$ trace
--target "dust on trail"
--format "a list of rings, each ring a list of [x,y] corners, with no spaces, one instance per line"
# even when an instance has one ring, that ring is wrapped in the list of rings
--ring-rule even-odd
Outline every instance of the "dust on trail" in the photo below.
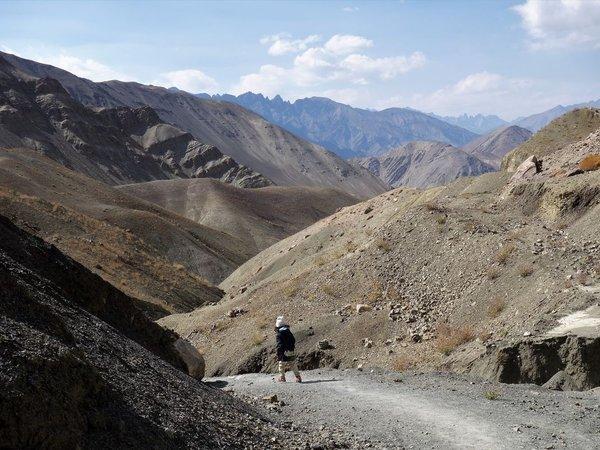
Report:
[[[346,436],[358,448],[366,441],[375,448],[429,448],[520,449],[543,448],[600,448],[600,437],[597,428],[600,418],[600,397],[594,392],[555,392],[528,385],[503,385],[485,382],[475,382],[463,377],[444,374],[402,375],[403,382],[395,382],[390,374],[372,375],[355,371],[324,370],[305,372],[305,383],[275,383],[272,376],[264,374],[249,374],[218,379],[236,394],[259,397],[275,394],[286,404],[281,409],[280,418],[312,429],[325,427],[337,436]],[[483,394],[486,390],[498,390],[501,399],[493,401],[487,400]]]

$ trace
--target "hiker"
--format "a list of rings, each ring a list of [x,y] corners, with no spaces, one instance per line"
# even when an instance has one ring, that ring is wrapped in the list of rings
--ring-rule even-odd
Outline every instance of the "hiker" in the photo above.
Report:
[[[278,367],[280,375],[279,382],[286,382],[285,373],[288,370],[292,370],[296,378],[296,382],[303,382],[298,368],[294,351],[295,349],[295,339],[290,329],[289,325],[286,324],[283,316],[279,316],[276,320],[275,328],[276,336],[276,347],[278,363]]]

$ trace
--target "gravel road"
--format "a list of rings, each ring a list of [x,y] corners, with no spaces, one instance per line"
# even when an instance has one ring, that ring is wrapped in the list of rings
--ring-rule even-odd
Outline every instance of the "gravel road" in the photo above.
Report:
[[[478,380],[459,375],[439,373],[423,373],[401,374],[376,370],[362,372],[354,370],[317,370],[304,373],[305,383],[276,383],[273,376],[262,374],[251,374],[211,379],[207,381],[249,401],[264,405],[275,419],[308,434],[314,448],[348,447],[357,448],[411,448],[550,449],[554,448],[587,449],[600,448],[600,392],[558,392],[532,385],[508,385]],[[263,397],[277,395],[277,403],[271,403]],[[488,396],[499,395],[495,400],[487,399],[486,392]]]

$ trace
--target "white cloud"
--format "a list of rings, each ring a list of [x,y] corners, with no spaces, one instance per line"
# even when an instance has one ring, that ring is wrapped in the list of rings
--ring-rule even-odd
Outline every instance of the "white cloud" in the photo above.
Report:
[[[425,55],[420,52],[415,52],[408,57],[401,56],[393,57],[373,58],[360,54],[353,54],[348,56],[341,62],[341,66],[349,70],[354,73],[365,74],[376,74],[382,79],[390,79],[414,69],[422,67],[426,61]]]
[[[359,11],[359,7],[355,6],[347,6],[342,8],[342,11],[351,13]]]
[[[273,56],[279,56],[291,53],[297,53],[307,49],[309,45],[318,42],[321,38],[317,35],[310,35],[305,38],[292,40],[290,34],[284,33],[262,37],[260,43],[264,45],[269,45],[268,53]]]
[[[502,76],[494,73],[490,73],[485,71],[469,75],[454,85],[452,91],[457,94],[465,94],[488,91],[497,87],[503,80]]]
[[[383,108],[404,105],[423,111],[446,115],[453,115],[468,113],[498,114],[508,119],[513,117],[525,111],[538,112],[559,104],[564,98],[558,98],[553,91],[557,87],[544,85],[542,81],[507,77],[499,74],[484,71],[470,74],[455,83],[441,88],[433,92],[412,94],[404,97],[396,96],[382,101],[376,106]]]
[[[268,96],[273,96],[280,93],[283,86],[287,71],[284,68],[273,65],[262,65],[257,73],[248,74],[241,77],[239,82],[233,89],[232,94],[239,94],[251,91],[257,93],[261,93]]]
[[[183,69],[185,70],[180,70],[162,73],[158,79],[153,82],[153,84],[169,87],[176,87],[179,89],[192,93],[214,93],[218,87],[217,81],[200,70],[194,69]]]
[[[600,48],[600,0],[562,0],[558,1],[536,0],[527,0],[525,3],[512,7],[521,18],[522,24],[531,39],[530,45],[534,50],[560,48],[591,48],[596,49]]]
[[[334,35],[326,42],[324,48],[333,54],[338,55],[343,55],[352,53],[373,46],[373,41],[372,41],[361,36],[351,35]]]
[[[347,97],[351,86],[368,85],[373,79],[388,80],[420,67],[425,63],[425,56],[418,51],[408,56],[396,56],[376,58],[356,52],[360,50],[365,50],[373,46],[373,41],[361,36],[337,34],[331,37],[324,45],[308,47],[295,56],[291,66],[284,67],[277,65],[263,65],[257,72],[244,75],[231,90],[234,94],[251,91],[268,95],[280,94],[289,97],[303,95],[311,89],[316,89],[320,92],[344,92]],[[281,39],[281,34],[264,38],[263,44],[273,43]],[[288,42],[296,42],[287,37]]]
[[[68,54],[64,51],[57,55],[51,55],[32,57],[36,61],[58,67],[74,74],[80,77],[86,78],[95,81],[119,80],[126,81],[133,79],[132,78],[100,62],[90,58],[81,58]]]

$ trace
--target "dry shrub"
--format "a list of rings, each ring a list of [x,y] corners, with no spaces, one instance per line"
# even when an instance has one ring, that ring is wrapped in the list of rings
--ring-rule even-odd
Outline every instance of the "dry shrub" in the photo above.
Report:
[[[392,286],[387,289],[386,293],[386,297],[390,302],[395,303],[399,303],[404,301],[404,298],[395,286]]]
[[[495,318],[499,316],[506,307],[506,300],[499,296],[493,298],[488,306],[488,310],[487,310],[489,318]]]
[[[376,241],[376,244],[377,248],[386,252],[389,252],[391,249],[392,248],[390,243],[386,240],[382,238],[378,238]]]
[[[328,285],[323,285],[321,288],[324,293],[330,296],[334,297],[338,296],[336,294],[336,291],[332,286]]]
[[[426,210],[436,212],[443,213],[447,210],[444,207],[436,203],[430,201],[425,203],[424,206]]]
[[[383,298],[383,291],[381,283],[379,280],[375,280],[372,284],[371,288],[369,292],[366,297],[366,303],[371,304],[377,303],[379,301]]]
[[[393,360],[392,365],[392,370],[399,372],[403,372],[411,369],[415,367],[417,363],[416,359],[412,356],[403,354],[405,355],[400,355]]]
[[[254,346],[260,346],[265,340],[265,338],[263,334],[256,332],[258,333],[254,333],[251,338],[251,341]]]
[[[489,390],[491,391],[488,391],[484,392],[484,397],[489,400],[493,401],[499,399],[501,394],[497,391]]]
[[[499,268],[494,266],[490,266],[487,270],[486,272],[488,279],[493,280],[494,280],[500,277],[501,273],[501,271]]]
[[[590,154],[583,159],[579,164],[579,168],[584,171],[594,171],[600,169],[600,154]]]
[[[326,264],[326,262],[327,262],[325,258],[321,256],[322,257],[318,257],[315,261],[315,264],[320,267]]]
[[[502,246],[495,256],[494,259],[498,264],[506,264],[510,256],[513,252],[515,250],[515,246],[511,243],[507,243]]]
[[[444,225],[445,224],[447,220],[446,216],[442,215],[438,215],[435,217],[435,221],[440,225]]]
[[[437,327],[438,338],[436,338],[435,345],[436,349],[445,355],[449,355],[454,349],[463,344],[471,341],[475,339],[475,334],[472,328],[468,326],[453,327],[446,324],[442,324]]]
[[[534,272],[534,268],[532,266],[528,265],[524,265],[519,268],[519,275],[523,278],[530,276]]]
[[[291,280],[283,290],[284,294],[287,298],[291,298],[295,297],[300,290],[300,288],[298,279],[293,279],[295,280]]]
[[[351,240],[346,242],[346,250],[348,253],[352,253],[356,251],[358,249],[358,245],[352,241]]]

